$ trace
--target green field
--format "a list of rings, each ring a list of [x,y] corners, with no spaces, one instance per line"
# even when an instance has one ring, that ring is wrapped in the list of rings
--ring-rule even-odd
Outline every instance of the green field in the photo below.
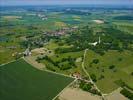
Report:
[[[51,100],[64,88],[71,82],[74,80],[71,78],[66,77],[59,75],[47,72],[38,70],[33,67],[27,63],[23,60],[22,59],[8,64],[6,65],[0,66],[0,99],[3,100]]]
[[[86,55],[85,62],[85,66],[89,74],[95,74],[96,76],[97,81],[96,83],[100,90],[104,93],[109,93],[118,88],[119,86],[119,85],[115,83],[118,82],[120,80],[121,80],[127,84],[130,88],[133,88],[133,76],[131,74],[133,70],[133,53],[130,51],[126,51],[120,52],[113,50],[111,50],[107,52],[102,56],[90,50],[89,50]],[[93,63],[94,58],[99,60],[98,63]],[[116,67],[111,68],[112,65]]]
[[[132,22],[114,22],[115,25],[117,25],[117,28],[127,33],[132,34],[133,34],[133,26]]]

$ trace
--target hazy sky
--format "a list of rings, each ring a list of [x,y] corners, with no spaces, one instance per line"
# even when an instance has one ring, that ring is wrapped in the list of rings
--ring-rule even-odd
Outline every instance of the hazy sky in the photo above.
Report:
[[[56,4],[54,5],[69,4],[120,4],[121,5],[126,4],[133,5],[133,0],[0,0],[0,5],[50,5],[48,4],[52,5]]]

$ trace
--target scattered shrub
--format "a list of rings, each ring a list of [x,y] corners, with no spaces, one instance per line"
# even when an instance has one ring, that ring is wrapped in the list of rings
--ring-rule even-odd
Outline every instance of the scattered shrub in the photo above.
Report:
[[[122,58],[118,58],[118,61],[122,61]]]
[[[97,64],[99,63],[99,59],[93,59],[92,63]]]
[[[133,72],[131,72],[132,77],[133,76]]]
[[[114,69],[115,67],[115,65],[111,65],[110,67],[109,65],[109,69]]]
[[[125,82],[124,82],[120,79],[121,80],[116,80],[115,83],[120,86],[123,87],[126,85]]]
[[[97,79],[95,74],[91,74],[90,76],[93,81],[96,82],[97,80]]]

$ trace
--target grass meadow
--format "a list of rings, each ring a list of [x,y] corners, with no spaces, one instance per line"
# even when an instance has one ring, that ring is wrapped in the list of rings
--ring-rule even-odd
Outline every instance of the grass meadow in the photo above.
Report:
[[[131,51],[124,51],[120,53],[120,52],[113,50],[111,50],[107,52],[102,56],[90,50],[89,49],[86,55],[85,62],[85,66],[89,74],[95,74],[97,79],[97,83],[96,81],[97,86],[101,89],[103,93],[109,93],[111,92],[119,87],[120,86],[116,84],[116,81],[121,80],[125,82],[129,87],[133,88],[133,79],[131,74],[133,69],[133,63],[132,65],[133,59],[132,60],[133,56],[133,55]],[[100,61],[97,64],[93,63],[92,63],[94,59],[98,59]],[[116,66],[113,68],[109,67],[111,66]],[[102,79],[101,77],[102,75]]]

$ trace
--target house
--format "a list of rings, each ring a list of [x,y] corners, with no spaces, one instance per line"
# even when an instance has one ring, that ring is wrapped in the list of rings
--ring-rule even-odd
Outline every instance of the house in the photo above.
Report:
[[[76,72],[71,75],[76,78],[81,79],[81,76],[79,72]]]
[[[91,45],[96,46],[96,45],[101,43],[101,39],[100,36],[98,42],[89,43],[89,45]]]
[[[31,53],[28,47],[24,52],[23,51],[24,56],[28,56],[32,54]]]
[[[91,45],[95,46],[99,43],[97,42],[93,42],[95,43],[88,43]]]

